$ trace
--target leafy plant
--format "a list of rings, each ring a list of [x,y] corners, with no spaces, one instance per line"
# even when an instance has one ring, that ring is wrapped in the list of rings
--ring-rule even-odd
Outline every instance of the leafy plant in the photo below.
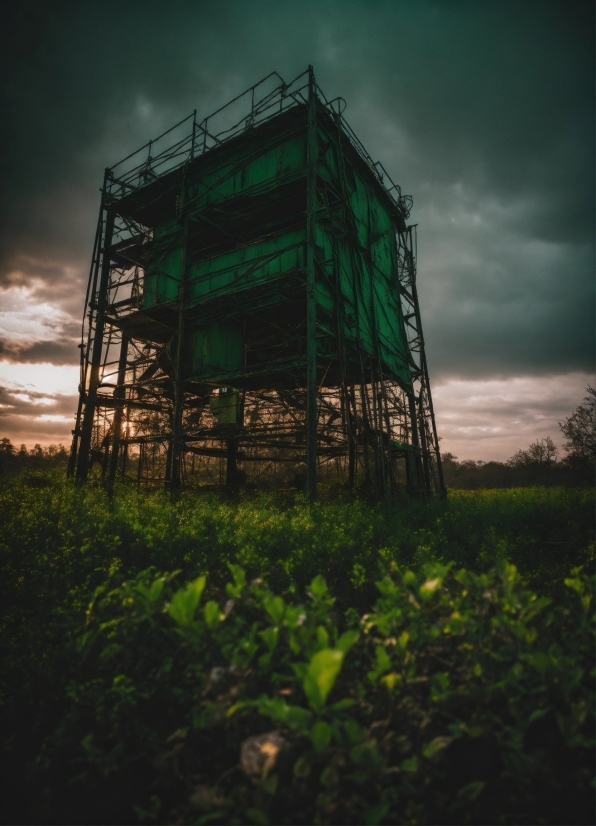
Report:
[[[303,502],[260,497],[232,503],[184,494],[176,503],[161,495],[120,489],[111,502],[96,488],[77,489],[49,476],[44,487],[20,477],[0,491],[0,542],[3,562],[2,675],[4,774],[7,788],[22,789],[3,816],[6,821],[65,822],[446,823],[593,822],[594,599],[592,505],[588,492],[546,489],[456,493],[445,503],[412,504],[403,510],[334,501],[308,509]]]

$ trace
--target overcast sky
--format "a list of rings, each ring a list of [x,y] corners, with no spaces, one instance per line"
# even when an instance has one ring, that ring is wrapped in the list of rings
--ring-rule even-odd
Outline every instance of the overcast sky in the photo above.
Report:
[[[197,107],[200,118],[274,69],[289,81],[311,63],[327,97],[343,96],[348,104],[345,116],[374,159],[379,159],[414,202],[411,219],[418,224],[418,285],[441,447],[463,458],[503,460],[532,441],[550,435],[561,442],[556,422],[577,407],[594,375],[594,14],[592,1],[502,0],[244,0],[136,2],[1,1],[1,6],[0,289],[0,432],[18,444],[69,442],[76,405],[78,335],[104,169]]]

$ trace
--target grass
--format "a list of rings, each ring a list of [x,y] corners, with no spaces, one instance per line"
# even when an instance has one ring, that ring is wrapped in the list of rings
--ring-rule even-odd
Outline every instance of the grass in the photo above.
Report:
[[[516,823],[593,822],[593,492],[585,489],[535,488],[451,492],[446,501],[371,506],[331,487],[311,510],[300,496],[254,495],[234,502],[188,492],[177,500],[124,487],[110,500],[99,487],[74,488],[58,473],[35,471],[7,480],[0,491],[3,669],[1,692],[6,783],[12,790],[3,819],[12,822],[57,822]]]

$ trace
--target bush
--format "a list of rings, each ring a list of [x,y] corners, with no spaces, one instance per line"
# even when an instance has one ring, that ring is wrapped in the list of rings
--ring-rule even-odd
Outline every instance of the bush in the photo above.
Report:
[[[593,822],[592,770],[594,649],[592,507],[588,491],[536,489],[452,493],[447,502],[372,507],[359,502],[327,501],[310,510],[301,498],[286,500],[263,496],[234,503],[187,494],[177,501],[122,488],[111,502],[99,488],[76,488],[48,474],[46,487],[22,476],[1,491],[3,580],[3,777],[12,794],[2,819],[13,822],[81,822],[484,823]]]
[[[80,659],[67,687],[68,709],[44,753],[47,768],[60,767],[53,786],[59,800],[75,797],[69,820],[129,821],[131,810],[147,822],[217,822],[336,823],[589,822],[592,802],[593,705],[593,578],[578,568],[566,582],[568,598],[556,607],[524,588],[515,567],[503,561],[483,575],[431,564],[418,573],[396,569],[375,584],[381,595],[368,615],[338,614],[323,577],[315,577],[303,597],[284,599],[257,581],[247,584],[243,569],[231,565],[233,577],[224,590],[206,588],[204,575],[176,590],[172,576],[146,571],[127,583],[100,585],[88,607],[85,628],[75,643]]]

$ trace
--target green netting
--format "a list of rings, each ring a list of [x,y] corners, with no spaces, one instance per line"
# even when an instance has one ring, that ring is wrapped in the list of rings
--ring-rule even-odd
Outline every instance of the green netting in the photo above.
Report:
[[[278,277],[284,273],[305,268],[304,242],[306,235],[305,227],[297,231],[284,233],[194,264],[190,267],[189,278],[189,300],[241,290]]]

